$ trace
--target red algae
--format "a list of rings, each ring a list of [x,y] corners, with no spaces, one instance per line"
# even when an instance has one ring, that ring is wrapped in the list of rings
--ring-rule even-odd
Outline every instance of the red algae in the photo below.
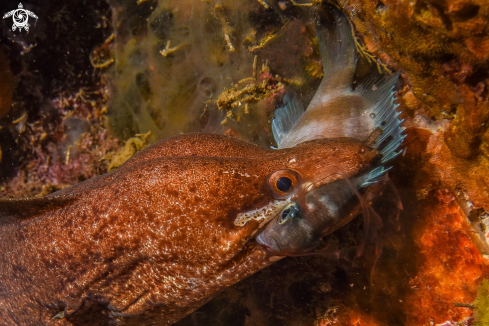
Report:
[[[412,287],[404,299],[407,325],[430,325],[462,322],[467,323],[473,311],[465,307],[456,307],[460,303],[470,305],[476,297],[477,289],[484,278],[488,278],[488,241],[481,216],[489,207],[488,130],[489,106],[487,88],[488,80],[488,26],[489,5],[483,1],[452,0],[448,1],[353,1],[340,1],[340,6],[349,14],[361,42],[392,69],[401,69],[404,85],[398,93],[398,100],[404,113],[408,137],[405,142],[407,153],[399,162],[393,176],[397,184],[415,192],[417,199],[409,209],[419,215],[412,215],[414,225],[412,230],[400,229],[411,233],[417,248],[412,253],[412,263],[417,270],[408,280]]]
[[[41,196],[80,182],[101,174],[107,172],[107,164],[99,160],[107,153],[118,150],[121,146],[120,141],[108,133],[105,103],[103,91],[89,92],[85,89],[67,98],[59,98],[52,101],[57,116],[54,121],[46,117],[39,119],[34,124],[27,124],[18,137],[24,142],[29,142],[32,149],[14,177],[10,178],[0,189],[0,196],[5,197],[16,197]]]

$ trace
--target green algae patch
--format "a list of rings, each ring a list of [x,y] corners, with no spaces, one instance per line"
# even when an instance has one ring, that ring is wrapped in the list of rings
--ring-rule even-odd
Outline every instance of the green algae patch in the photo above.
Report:
[[[475,310],[475,321],[474,326],[488,326],[489,324],[489,279],[484,279],[479,289],[478,288],[477,296],[474,302]]]

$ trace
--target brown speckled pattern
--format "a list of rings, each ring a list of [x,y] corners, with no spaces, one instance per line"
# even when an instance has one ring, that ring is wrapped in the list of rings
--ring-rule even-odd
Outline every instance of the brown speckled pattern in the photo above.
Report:
[[[255,242],[252,235],[258,227],[258,222],[252,220],[240,228],[233,224],[236,215],[265,205],[275,199],[267,184],[268,176],[278,169],[293,169],[304,180],[313,180],[314,176],[338,165],[348,177],[370,167],[377,153],[361,143],[350,139],[313,140],[285,150],[267,150],[224,136],[201,134],[189,134],[162,141],[139,153],[116,171],[58,192],[57,196],[73,196],[77,199],[50,212],[0,225],[0,325],[100,325],[109,323],[120,325],[161,325],[175,322],[199,307],[224,288],[237,282],[272,263],[266,250]],[[63,311],[66,317],[51,319]],[[85,311],[99,311],[91,315]]]

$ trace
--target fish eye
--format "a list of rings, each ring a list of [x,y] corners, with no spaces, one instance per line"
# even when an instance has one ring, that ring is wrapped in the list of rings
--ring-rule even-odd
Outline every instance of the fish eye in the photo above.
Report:
[[[286,207],[282,212],[280,217],[278,221],[278,224],[282,225],[292,218],[301,216],[300,215],[300,207],[297,203],[293,202],[286,206]]]
[[[299,178],[298,174],[294,171],[290,170],[280,170],[275,172],[269,177],[268,181],[269,187],[275,197],[280,198],[286,197],[286,196],[291,194],[296,188],[299,183]]]

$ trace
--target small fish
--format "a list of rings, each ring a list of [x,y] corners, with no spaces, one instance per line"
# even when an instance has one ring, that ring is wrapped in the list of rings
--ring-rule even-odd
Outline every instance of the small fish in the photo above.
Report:
[[[400,154],[397,150],[405,137],[394,96],[393,87],[398,78],[398,73],[387,76],[372,75],[354,89],[352,87],[357,59],[352,31],[346,17],[334,7],[331,11],[335,28],[325,28],[317,20],[316,31],[324,72],[324,77],[307,110],[303,110],[297,98],[286,95],[283,100],[284,105],[275,111],[275,117],[272,123],[272,130],[279,149],[293,147],[301,143],[316,139],[329,139],[336,138],[340,142],[348,138],[361,141],[378,151],[381,157],[374,168],[351,177],[346,176],[342,166],[337,166],[336,174],[342,179],[328,183],[321,182],[325,172],[317,174],[314,179],[304,183],[280,216],[270,222],[267,226],[257,237],[257,241],[276,255],[299,255],[314,250],[323,237],[349,222],[363,211],[369,215],[367,203],[375,201],[380,195],[384,187],[385,175],[389,168],[384,165]]]

